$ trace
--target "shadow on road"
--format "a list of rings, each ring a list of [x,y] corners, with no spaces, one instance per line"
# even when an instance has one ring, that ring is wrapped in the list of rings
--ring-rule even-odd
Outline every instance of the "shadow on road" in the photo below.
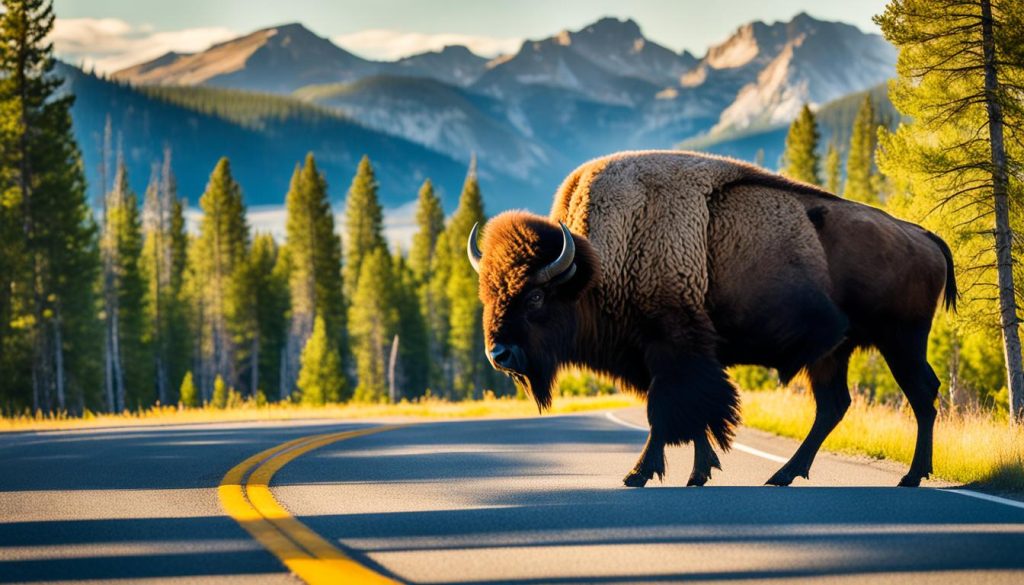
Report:
[[[865,487],[723,487],[683,488],[655,486],[639,490],[618,487],[619,466],[633,460],[644,435],[614,428],[596,417],[501,422],[499,430],[492,421],[417,426],[381,435],[371,442],[334,445],[297,461],[275,479],[275,486],[307,486],[316,497],[337,501],[339,511],[353,498],[378,499],[380,512],[309,515],[302,520],[336,542],[352,544],[348,554],[386,574],[388,570],[373,559],[450,551],[456,559],[471,554],[483,559],[512,555],[527,562],[540,554],[575,556],[586,550],[662,550],[668,545],[742,556],[744,551],[777,550],[785,568],[767,565],[749,570],[709,570],[720,563],[696,564],[685,571],[595,575],[588,577],[498,580],[511,583],[717,581],[1001,569],[1024,570],[1024,512],[932,490]],[[450,493],[454,505],[438,510],[434,500],[390,510],[386,500],[401,492],[413,499],[419,494]],[[588,467],[596,454],[611,454],[614,461],[601,468]]]
[[[527,560],[538,554],[571,555],[590,550],[713,550],[740,558],[746,551],[779,550],[785,566],[767,565],[719,571],[720,563],[695,563],[681,571],[604,572],[570,578],[499,580],[510,583],[718,581],[965,570],[1024,569],[1024,512],[931,490],[900,490],[892,488],[772,488],[730,487],[629,489],[618,487],[617,476],[635,456],[643,434],[613,427],[593,415],[521,420],[430,423],[332,445],[299,458],[275,477],[275,488],[312,490],[309,497],[337,505],[328,512],[302,516],[302,521],[327,538],[346,546],[356,560],[387,573],[374,559],[396,555],[467,553],[483,560],[511,554]],[[6,514],[0,517],[0,581],[36,582],[57,579],[82,580],[282,574],[285,569],[228,517],[193,513],[180,518],[153,518],[140,509],[133,519],[60,519],[14,521]],[[215,487],[226,470],[250,454],[295,437],[353,427],[334,425],[309,427],[170,429],[65,436],[56,441],[1,446],[0,499],[21,492],[99,491],[96,497],[120,499],[130,508],[133,491]],[[352,513],[351,502],[360,502],[374,510]]]

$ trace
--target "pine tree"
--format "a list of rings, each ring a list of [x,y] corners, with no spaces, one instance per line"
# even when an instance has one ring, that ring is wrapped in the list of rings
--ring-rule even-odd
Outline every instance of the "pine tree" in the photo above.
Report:
[[[830,142],[828,148],[825,160],[826,181],[825,186],[826,190],[834,194],[839,194],[842,184],[842,174],[843,170],[839,151],[834,142]]]
[[[421,316],[419,320],[425,327],[428,358],[427,378],[422,382],[424,387],[444,387],[443,366],[447,352],[445,346],[447,342],[447,321],[448,315],[444,301],[444,287],[434,280],[438,262],[437,253],[439,240],[444,228],[444,215],[441,201],[435,194],[432,183],[427,179],[419,190],[416,214],[417,231],[413,238],[408,264],[412,273]],[[444,277],[446,282],[447,271]]]
[[[870,93],[866,94],[853,123],[847,166],[847,178],[843,197],[866,204],[876,204],[880,202],[874,161],[879,124],[875,112]]]
[[[313,154],[308,154],[304,166],[295,168],[286,200],[287,212],[286,228],[288,247],[288,276],[291,318],[288,333],[285,380],[282,398],[290,391],[298,372],[300,352],[312,332],[315,316],[324,317],[329,342],[334,345],[342,357],[343,364],[347,353],[345,304],[341,268],[341,243],[335,232],[335,224],[325,179],[317,168]]]
[[[451,303],[448,294],[448,284],[451,276],[453,263],[460,261],[452,257],[451,237],[446,227],[438,237],[431,265],[429,280],[424,284],[424,295],[429,298],[430,305],[423,304],[424,318],[428,332],[431,355],[431,365],[428,382],[430,388],[442,391],[451,399],[452,382],[451,348],[449,342]]]
[[[790,126],[786,139],[783,160],[782,174],[796,180],[814,184],[821,184],[818,172],[819,160],[817,152],[819,136],[815,117],[809,106],[805,104],[800,113]]]
[[[284,349],[287,326],[286,317],[289,299],[287,284],[287,275],[277,270],[278,262],[278,249],[270,234],[259,234],[254,238],[251,250],[233,282],[231,294],[233,310],[233,340],[238,348],[239,378],[245,393],[254,398],[260,390],[267,387],[277,387],[280,375],[279,370]]]
[[[239,268],[243,265],[249,246],[249,231],[240,187],[232,177],[228,158],[223,158],[217,163],[199,203],[204,213],[199,225],[199,233],[194,244],[195,293],[202,313],[199,322],[200,387],[205,397],[210,395],[214,378],[219,376],[233,384],[236,374],[234,361],[236,348],[231,335],[232,308],[229,296]]]
[[[335,402],[343,399],[347,393],[347,383],[342,369],[340,357],[335,347],[329,341],[325,320],[318,315],[315,319],[313,330],[303,350],[301,358],[301,368],[297,383],[298,392],[297,397],[302,404],[317,405]]]
[[[229,390],[222,376],[218,374],[215,379],[213,389],[212,397],[210,403],[214,408],[223,409],[227,407],[229,396]]]
[[[429,280],[438,237],[444,228],[444,213],[440,199],[436,196],[432,183],[428,178],[420,188],[418,196],[415,220],[418,229],[413,238],[408,261],[409,266],[418,283],[424,283]]]
[[[190,369],[190,357],[192,352],[193,332],[190,327],[186,288],[187,277],[189,236],[186,230],[185,210],[188,206],[184,199],[177,197],[175,184],[172,175],[169,182],[164,184],[171,194],[171,208],[168,238],[171,255],[167,311],[167,371],[170,380],[178,380]],[[174,397],[168,397],[172,402]]]
[[[472,226],[477,223],[483,225],[486,220],[484,213],[483,202],[477,178],[474,160],[467,175],[457,209],[445,231],[448,249],[444,252],[449,256],[448,279],[445,292],[450,309],[448,339],[451,354],[452,376],[452,390],[457,397],[466,398],[478,397],[483,389],[485,366],[481,361],[484,354],[482,330],[482,307],[478,295],[478,275],[466,258],[465,248]]]
[[[888,40],[900,50],[897,65],[898,78],[890,84],[890,97],[898,110],[912,121],[901,124],[894,133],[884,133],[878,160],[883,172],[911,194],[927,223],[947,238],[954,250],[964,297],[961,306],[964,322],[997,325],[1002,333],[1006,384],[1013,421],[1024,417],[1024,385],[1015,280],[1013,228],[1022,224],[1021,214],[1010,202],[1024,192],[1018,170],[1024,162],[1024,108],[1018,94],[1024,82],[1024,7],[1015,0],[893,0],[876,20]],[[998,291],[998,308],[988,299]],[[977,311],[984,305],[997,310]]]
[[[63,81],[53,73],[54,59],[49,37],[55,19],[49,0],[4,0],[0,21],[0,135],[0,248],[0,348],[5,352],[0,364],[5,386],[31,390],[13,397],[19,403],[45,410],[65,409],[72,405],[84,406],[88,389],[97,387],[96,324],[91,291],[98,265],[96,231],[88,205],[80,153],[72,135],[70,109],[75,97],[59,90]]]
[[[196,407],[201,405],[201,401],[193,380],[192,372],[190,370],[186,372],[179,389],[179,404],[186,407]]]
[[[400,394],[409,397],[421,396],[428,386],[428,382],[430,359],[428,335],[417,292],[417,278],[409,265],[399,252],[392,258],[394,295],[393,302],[398,314],[399,358],[399,382]]]
[[[145,343],[145,299],[146,283],[141,270],[140,262],[142,255],[142,230],[137,197],[130,187],[125,164],[119,160],[112,191],[107,195],[102,246],[105,269],[106,303],[104,313],[107,325],[109,361],[114,410],[119,411],[151,405],[154,398],[148,348]]]
[[[363,259],[375,250],[382,249],[386,250],[386,244],[383,234],[383,211],[378,199],[377,191],[378,187],[373,169],[368,157],[364,156],[361,160],[348,192],[345,214],[346,232],[346,245],[344,275],[346,290],[353,294],[357,287]]]
[[[146,341],[151,348],[154,363],[153,374],[157,397],[162,404],[173,403],[171,383],[183,376],[188,366],[188,336],[185,308],[181,302],[187,240],[183,214],[183,204],[177,197],[175,181],[170,166],[170,150],[165,148],[164,159],[159,171],[155,169],[147,190],[143,209],[144,247],[141,260],[142,270],[147,283],[146,306],[147,310]]]
[[[388,388],[387,372],[389,351],[398,327],[399,312],[396,307],[394,288],[392,284],[393,274],[390,259],[385,250],[379,248],[370,252],[363,261],[349,316],[350,329],[357,372],[357,385],[354,395],[355,401],[379,401],[386,397]]]

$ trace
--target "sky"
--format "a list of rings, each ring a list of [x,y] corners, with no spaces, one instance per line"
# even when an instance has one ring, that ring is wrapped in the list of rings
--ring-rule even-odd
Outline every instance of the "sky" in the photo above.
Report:
[[[453,44],[464,44],[485,57],[516,51],[524,39],[541,39],[564,29],[576,30],[604,16],[634,18],[647,38],[677,51],[688,50],[701,57],[708,46],[723,41],[740,25],[753,20],[773,21],[788,20],[801,11],[818,18],[848,22],[866,31],[879,32],[870,18],[884,8],[885,0],[427,0],[173,0],[53,0],[58,19],[53,39],[60,57],[107,73],[160,55],[169,50],[192,52],[257,29],[297,21],[360,56],[375,59],[392,59]]]

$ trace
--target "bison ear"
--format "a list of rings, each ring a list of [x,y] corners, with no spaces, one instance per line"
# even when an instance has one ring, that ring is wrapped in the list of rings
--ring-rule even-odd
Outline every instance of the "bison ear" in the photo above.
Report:
[[[601,265],[596,252],[585,237],[573,233],[573,239],[575,246],[575,253],[573,266],[568,270],[564,281],[557,284],[557,297],[574,302],[600,278]]]

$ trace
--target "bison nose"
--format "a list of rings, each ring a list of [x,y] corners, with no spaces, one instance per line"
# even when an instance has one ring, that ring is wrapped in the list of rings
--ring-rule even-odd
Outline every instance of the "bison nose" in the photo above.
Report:
[[[521,364],[519,364],[518,353],[513,347],[499,343],[492,346],[489,352],[489,356],[492,362],[496,367],[508,370],[519,371]]]

